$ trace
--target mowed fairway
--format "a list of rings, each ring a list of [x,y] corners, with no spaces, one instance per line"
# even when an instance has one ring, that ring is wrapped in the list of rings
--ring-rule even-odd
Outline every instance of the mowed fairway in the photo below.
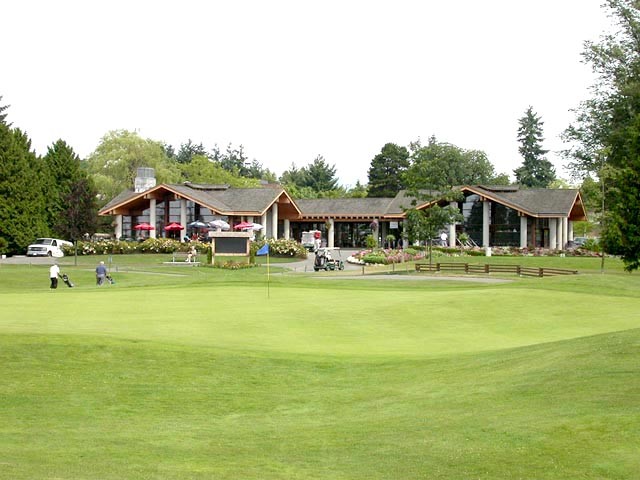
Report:
[[[231,272],[206,269],[148,268],[116,275],[117,285],[96,289],[90,270],[68,268],[79,287],[51,292],[46,288],[46,270],[30,267],[0,268],[0,402],[0,478],[263,479],[409,479],[413,478],[508,479],[633,479],[640,470],[640,276],[615,274],[545,279],[514,279],[513,283],[496,285],[425,281],[316,280],[311,276],[273,274],[267,291],[265,269]]]

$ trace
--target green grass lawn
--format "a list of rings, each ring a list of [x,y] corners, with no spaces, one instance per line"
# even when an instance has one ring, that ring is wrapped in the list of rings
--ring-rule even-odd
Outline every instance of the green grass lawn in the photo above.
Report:
[[[640,469],[640,314],[640,275],[623,273],[612,262],[604,275],[585,261],[580,276],[518,279],[500,285],[424,280],[317,279],[314,275],[288,275],[273,267],[267,288],[266,268],[233,271],[205,268],[160,266],[162,259],[149,256],[113,257],[115,285],[96,288],[93,277],[94,258],[62,263],[78,287],[48,291],[47,267],[0,265],[0,479],[104,479],[390,479],[634,479]]]

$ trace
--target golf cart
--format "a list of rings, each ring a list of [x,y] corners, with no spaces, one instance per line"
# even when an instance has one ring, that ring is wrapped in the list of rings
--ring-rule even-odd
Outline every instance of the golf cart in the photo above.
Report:
[[[334,270],[344,270],[344,263],[341,258],[340,248],[323,247],[317,250],[314,263],[314,271],[325,270],[325,271]],[[337,253],[338,258],[334,258],[334,253]]]
[[[310,231],[303,231],[302,233],[301,242],[304,248],[310,251],[316,251],[318,246],[320,245],[321,233],[319,230],[312,230]]]

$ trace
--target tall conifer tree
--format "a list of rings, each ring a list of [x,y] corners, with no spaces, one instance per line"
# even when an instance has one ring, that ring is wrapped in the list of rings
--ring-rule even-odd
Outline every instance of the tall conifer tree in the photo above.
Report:
[[[527,187],[536,188],[546,188],[555,178],[555,171],[552,164],[544,157],[549,151],[542,148],[543,139],[543,128],[544,123],[538,115],[534,112],[532,107],[530,106],[523,117],[519,121],[519,125],[517,138],[520,143],[519,151],[523,158],[523,165],[514,171],[517,183]]]
[[[401,190],[405,187],[403,179],[405,173],[409,167],[409,152],[406,147],[402,147],[392,143],[386,143],[379,153],[372,159],[370,167],[368,171],[368,197],[393,197]]]
[[[18,129],[11,129],[5,122],[0,122],[0,235],[9,243],[8,252],[12,254],[25,253],[27,247],[35,238],[49,235],[49,229],[47,223],[45,206],[46,202],[43,186],[45,182],[45,173],[38,163],[35,153],[31,151],[31,143],[27,135]]]

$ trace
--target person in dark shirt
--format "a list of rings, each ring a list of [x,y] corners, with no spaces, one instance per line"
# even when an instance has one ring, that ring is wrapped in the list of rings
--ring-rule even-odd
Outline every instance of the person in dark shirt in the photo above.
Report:
[[[100,261],[99,265],[96,268],[96,281],[98,286],[100,286],[104,284],[107,274],[107,270],[104,261]]]

